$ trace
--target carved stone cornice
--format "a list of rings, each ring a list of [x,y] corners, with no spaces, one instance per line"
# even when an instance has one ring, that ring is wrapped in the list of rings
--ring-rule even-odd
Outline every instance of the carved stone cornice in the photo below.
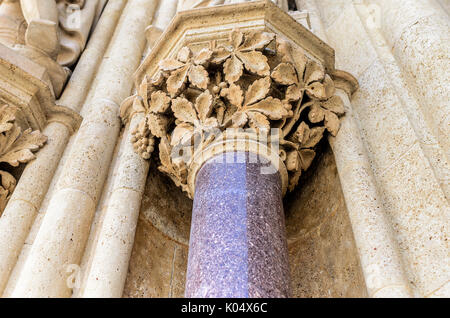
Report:
[[[315,155],[315,147],[327,132],[336,136],[340,124],[339,117],[344,114],[343,101],[335,94],[335,85],[327,70],[335,71],[332,64],[326,64],[331,58],[323,55],[323,64],[301,47],[284,36],[256,28],[247,32],[236,29],[228,32],[228,41],[212,39],[196,46],[192,42],[180,48],[173,57],[159,60],[157,69],[151,72],[156,60],[145,60],[136,77],[141,80],[138,84],[137,94],[125,100],[121,107],[121,115],[125,122],[135,113],[144,113],[145,117],[132,132],[135,151],[148,160],[158,143],[160,170],[165,173],[192,198],[194,191],[196,173],[203,162],[215,154],[228,151],[243,150],[260,154],[279,170],[283,185],[283,193],[295,187],[302,172],[310,166]],[[230,133],[229,128],[238,129],[237,133]],[[278,132],[274,135],[268,131],[274,129]],[[264,134],[265,144],[260,140]],[[156,45],[162,46],[165,40]],[[276,7],[271,10],[282,11]],[[255,4],[249,3],[250,8]]]
[[[16,167],[22,163],[26,163],[34,159],[35,157],[33,153],[43,146],[47,139],[40,131],[29,128],[23,131],[16,121],[16,116],[18,109],[12,106],[6,105],[0,105],[0,163],[5,163],[12,167]],[[1,214],[15,187],[16,181],[14,177],[8,172],[4,170],[0,170],[0,214]]]

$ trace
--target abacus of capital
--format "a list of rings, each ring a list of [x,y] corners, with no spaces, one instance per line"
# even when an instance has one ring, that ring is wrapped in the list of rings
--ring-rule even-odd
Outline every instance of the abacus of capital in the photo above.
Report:
[[[449,297],[450,265],[448,261],[448,165],[448,97],[445,52],[440,43],[450,20],[441,0],[345,2],[309,0],[203,1],[179,0],[2,0],[0,6],[0,297],[272,297]],[[434,45],[430,51],[420,45],[425,39]],[[423,189],[420,194],[410,185],[410,179]]]

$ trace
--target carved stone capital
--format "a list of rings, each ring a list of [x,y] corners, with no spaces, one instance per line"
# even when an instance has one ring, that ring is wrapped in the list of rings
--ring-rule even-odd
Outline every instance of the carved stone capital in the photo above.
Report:
[[[66,125],[72,132],[78,129],[81,122],[81,116],[77,113],[64,105],[56,105],[51,82],[47,70],[42,66],[22,56],[15,54],[14,50],[4,45],[0,44],[0,102],[8,105],[17,107],[22,115],[17,120],[24,122],[23,128],[31,128],[35,130],[43,130],[48,122],[58,121]]]
[[[16,121],[17,108],[9,105],[2,105],[0,108],[0,164],[5,164],[9,167],[16,167],[20,164],[27,163],[35,158],[33,153],[43,146],[47,139],[40,131],[29,128],[23,131]],[[9,172],[0,169],[0,215],[15,188],[16,180]]]
[[[144,75],[138,86],[136,95],[126,100],[121,107],[122,118],[126,120],[136,112],[144,113],[145,117],[132,132],[135,151],[148,160],[158,144],[160,170],[165,173],[192,198],[194,191],[196,173],[203,162],[221,152],[243,150],[263,156],[277,168],[282,178],[284,192],[295,187],[302,172],[309,168],[315,155],[315,147],[326,133],[336,136],[340,125],[339,117],[344,114],[343,102],[335,93],[335,84],[325,67],[303,49],[275,33],[256,30],[245,32],[236,29],[229,32],[227,40],[219,42],[212,39],[199,48],[184,46],[171,58],[160,60],[154,76]]]

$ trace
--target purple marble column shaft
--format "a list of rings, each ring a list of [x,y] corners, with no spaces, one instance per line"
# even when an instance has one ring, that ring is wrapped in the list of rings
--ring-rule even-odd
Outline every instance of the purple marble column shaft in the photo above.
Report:
[[[283,207],[281,179],[278,172],[267,173],[268,163],[252,163],[248,153],[237,152],[218,155],[205,163],[197,174],[191,229],[185,297],[290,297],[289,271]]]

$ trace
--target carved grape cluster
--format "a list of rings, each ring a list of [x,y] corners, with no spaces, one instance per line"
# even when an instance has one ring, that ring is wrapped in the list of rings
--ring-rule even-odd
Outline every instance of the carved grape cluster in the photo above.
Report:
[[[131,132],[131,141],[133,145],[135,152],[139,154],[142,158],[146,159],[150,159],[152,153],[154,149],[154,139],[151,133],[149,124],[148,123],[148,117],[145,117],[138,126],[135,127]]]

